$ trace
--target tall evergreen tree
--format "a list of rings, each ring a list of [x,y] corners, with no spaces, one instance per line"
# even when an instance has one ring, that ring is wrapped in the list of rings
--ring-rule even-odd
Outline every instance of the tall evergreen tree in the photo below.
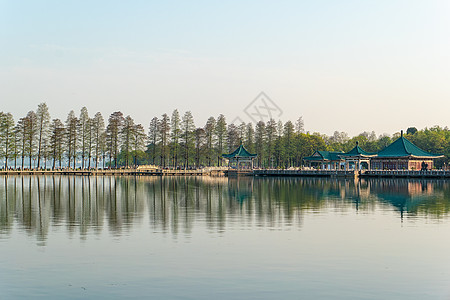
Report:
[[[23,117],[19,119],[15,128],[15,135],[18,141],[18,149],[17,154],[20,154],[21,162],[21,167],[22,171],[24,169],[24,165],[26,152],[26,146],[25,148],[26,142],[26,126],[27,120],[26,122],[26,117]]]
[[[43,146],[48,144],[49,131],[50,117],[49,111],[46,103],[42,103],[38,105],[36,113],[36,122],[37,140],[38,138],[37,145],[37,168],[40,168],[40,163],[42,154],[42,150]]]
[[[79,131],[78,136],[80,141],[81,167],[83,170],[85,167],[85,159],[90,157],[91,150],[90,145],[91,147],[91,124],[87,108],[86,107],[82,107],[80,114],[79,122],[79,126],[78,127]]]
[[[11,157],[14,157],[15,144],[14,143],[14,128],[15,124],[14,123],[14,119],[11,113],[6,113],[0,112],[0,157],[5,159],[5,169],[9,168],[8,167],[8,162]]]
[[[274,168],[274,160],[275,144],[277,128],[277,124],[275,120],[271,118],[271,119],[268,120],[266,127],[266,153],[267,157],[268,165],[270,168]]]
[[[259,168],[263,167],[265,156],[265,152],[264,150],[266,134],[265,129],[265,124],[263,121],[259,121],[256,125],[255,132],[255,145],[257,157],[257,163]]]
[[[38,130],[38,127],[36,114],[34,111],[30,111],[25,118],[25,132],[24,130],[25,136],[24,136],[26,143],[25,145],[26,149],[27,155],[29,159],[29,166],[31,170],[33,167],[32,160],[36,155],[36,138]]]
[[[104,147],[104,145],[106,141],[104,141],[105,125],[103,117],[101,113],[97,112],[92,120],[91,127],[93,146],[94,155],[95,163],[95,169],[99,168],[98,167],[98,163],[102,158],[102,144]],[[103,155],[103,159],[104,161],[104,157]]]
[[[203,151],[206,138],[205,130],[202,128],[197,128],[195,131],[195,164],[196,168],[199,168],[201,165],[201,161],[202,153]]]
[[[156,147],[158,139],[158,135],[159,121],[157,117],[154,117],[150,122],[148,136],[148,142],[147,150],[149,153],[152,164],[155,165],[156,161]]]
[[[137,156],[139,152],[143,152],[145,150],[146,138],[144,127],[140,124],[138,124],[134,126],[133,132],[134,136],[133,143],[134,163],[136,169],[137,166]]]
[[[185,168],[189,167],[189,161],[191,156],[191,152],[193,148],[193,140],[194,132],[195,128],[194,119],[191,112],[189,111],[188,111],[183,115],[181,127],[182,126],[181,140],[183,144],[183,146],[184,164]]]
[[[160,164],[161,166],[166,167],[166,162],[168,151],[168,141],[170,129],[170,119],[168,115],[164,113],[158,123],[158,138],[160,146]]]
[[[131,162],[132,156],[131,149],[132,151],[132,146],[134,139],[134,131],[135,127],[134,120],[129,116],[127,116],[124,120],[121,132],[122,148],[121,150],[124,155],[125,162],[125,166],[128,167],[130,162]]]
[[[114,159],[114,167],[117,168],[118,161],[118,157],[120,146],[120,133],[122,129],[124,122],[123,112],[118,111],[111,114],[108,120],[108,125],[106,130],[108,138],[108,142],[110,159],[110,167],[112,162],[112,159]]]
[[[216,123],[214,117],[209,117],[207,121],[204,128],[205,133],[206,145],[206,159],[209,167],[210,166],[212,165],[212,159],[214,156],[214,149],[213,147],[215,139],[215,133],[214,135]]]
[[[68,115],[65,124],[65,128],[66,128],[65,132],[66,138],[65,136],[66,148],[66,154],[68,161],[68,167],[71,168],[71,163],[73,160],[73,169],[77,168],[76,167],[76,161],[79,142],[78,139],[78,131],[79,121],[75,114],[73,110],[71,110]]]
[[[238,127],[236,127],[236,125],[232,123],[228,125],[227,134],[227,151],[230,153],[236,149],[240,144],[240,135]]]
[[[172,163],[172,166],[175,167],[178,165],[179,146],[179,142],[181,129],[180,130],[181,122],[179,113],[177,109],[175,109],[172,114],[171,119],[171,133],[170,137],[171,141]]]
[[[226,120],[224,115],[220,114],[217,119],[215,130],[216,138],[216,146],[218,157],[218,166],[222,166],[222,160],[221,156],[223,153],[224,148],[224,144],[226,140],[227,129],[227,125]]]
[[[51,127],[50,142],[50,156],[53,160],[52,165],[52,169],[56,169],[56,162],[59,161],[59,168],[63,167],[62,166],[62,159],[64,151],[64,144],[65,130],[64,125],[60,119],[54,119],[51,124],[50,129]]]
[[[252,123],[248,123],[245,128],[245,134],[244,143],[243,143],[245,147],[250,153],[254,153],[255,149],[254,144],[254,138],[255,132]]]
[[[285,167],[287,168],[293,166],[293,159],[295,151],[294,136],[294,126],[291,121],[287,121],[284,125],[284,131],[283,133],[284,137],[285,161]]]
[[[300,116],[295,123],[295,131],[297,134],[302,133],[304,133],[304,124],[303,117]]]

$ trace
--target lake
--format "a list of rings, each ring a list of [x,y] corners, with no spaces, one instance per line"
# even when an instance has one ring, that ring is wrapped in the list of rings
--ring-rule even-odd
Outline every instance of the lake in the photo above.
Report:
[[[286,299],[450,299],[450,182],[436,180],[376,179],[366,180],[299,178],[154,177],[0,176],[0,299]]]

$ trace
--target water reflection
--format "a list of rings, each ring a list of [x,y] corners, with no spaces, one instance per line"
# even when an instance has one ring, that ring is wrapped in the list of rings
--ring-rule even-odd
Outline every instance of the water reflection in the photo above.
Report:
[[[189,235],[198,223],[215,232],[224,232],[229,226],[259,226],[277,229],[282,226],[301,226],[303,215],[307,213],[318,214],[331,210],[343,212],[369,212],[379,209],[395,211],[400,219],[425,217],[439,219],[448,217],[450,206],[450,185],[445,181],[390,179],[353,180],[302,178],[240,178],[236,179],[204,177],[149,177],[145,178],[123,177],[22,176],[6,176],[0,178],[0,238],[8,237],[16,227],[44,244],[51,228],[65,227],[70,236],[79,236],[83,239],[89,234],[97,235],[106,230],[119,236],[137,224],[148,221],[152,230],[176,237],[180,234]]]

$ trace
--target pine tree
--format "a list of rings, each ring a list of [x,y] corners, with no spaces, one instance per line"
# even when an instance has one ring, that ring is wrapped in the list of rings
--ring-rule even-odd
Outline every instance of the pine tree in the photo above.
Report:
[[[227,151],[230,153],[236,149],[240,144],[240,136],[239,131],[235,124],[230,124],[228,125],[227,134]]]
[[[42,154],[42,150],[43,146],[48,144],[49,129],[50,119],[50,115],[46,103],[40,103],[36,112],[36,122],[37,140],[38,138],[37,145],[37,168],[40,168],[40,162]]]
[[[117,168],[118,161],[118,157],[120,146],[120,133],[123,127],[124,119],[122,112],[118,111],[111,114],[108,120],[108,125],[106,130],[108,139],[109,154],[110,158],[110,167],[112,162],[112,159],[114,159],[114,167]]]
[[[99,168],[98,167],[98,163],[104,153],[102,150],[105,146],[105,142],[107,141],[104,140],[105,134],[105,125],[104,120],[101,113],[97,112],[92,120],[91,127],[92,125],[91,133],[92,131],[92,137],[94,152],[95,165],[95,169]],[[104,154],[103,156],[103,162],[104,160]]]
[[[10,158],[15,156],[14,150],[15,150],[14,138],[15,136],[14,128],[15,124],[14,123],[14,119],[11,113],[6,113],[0,112],[0,157],[5,159],[5,169],[9,168],[8,167],[8,162]]]
[[[293,164],[293,158],[295,150],[294,139],[294,126],[291,121],[287,121],[284,125],[284,133],[283,131],[284,139],[285,156],[286,164],[286,168],[291,167]]]
[[[182,126],[181,140],[183,145],[184,166],[185,168],[189,167],[189,160],[191,156],[191,152],[193,148],[193,140],[194,132],[195,128],[194,119],[190,111],[188,111],[183,115],[181,127]]]
[[[29,166],[31,170],[32,168],[32,160],[36,155],[36,138],[38,130],[38,127],[36,114],[34,111],[30,111],[25,118],[25,125],[24,138],[26,142],[25,145],[26,153],[28,154],[29,162]]]
[[[216,123],[214,117],[210,117],[207,121],[205,127],[204,127],[206,143],[206,151],[205,151],[208,164],[210,167],[212,163],[212,159],[214,155],[214,151],[213,147],[215,139],[215,134],[214,134]]]
[[[245,131],[244,145],[245,147],[250,153],[254,153],[255,149],[254,144],[254,138],[255,132],[252,123],[248,123],[246,126]]]
[[[60,162],[59,163],[59,168],[63,167],[62,166],[62,159],[64,151],[64,145],[65,129],[63,124],[60,119],[54,119],[50,126],[51,130],[50,139],[50,156],[53,160],[52,167],[53,171],[56,167],[56,161]]]
[[[122,148],[121,150],[124,155],[125,162],[125,166],[128,167],[131,160],[131,154],[132,144],[134,140],[134,131],[135,127],[134,120],[129,116],[127,116],[124,120],[121,132]]]
[[[200,166],[201,159],[202,153],[204,148],[203,148],[205,144],[206,138],[205,130],[202,128],[197,128],[195,131],[195,162],[196,168],[199,168]]]
[[[224,142],[225,142],[227,130],[227,125],[226,120],[224,115],[220,114],[217,119],[215,130],[216,138],[216,146],[218,157],[218,166],[222,166],[222,161],[221,156],[223,153]]]
[[[255,132],[255,146],[256,150],[258,167],[263,167],[263,165],[265,157],[265,152],[264,150],[266,133],[265,130],[265,124],[263,121],[259,121],[256,125]]]
[[[75,115],[74,111],[72,109],[68,114],[65,125],[66,129],[65,131],[66,153],[68,161],[68,167],[71,168],[71,163],[73,160],[73,169],[77,168],[76,167],[76,161],[79,142],[78,141],[78,131],[79,121]]]
[[[85,159],[86,157],[90,157],[91,150],[90,148],[91,124],[87,108],[86,107],[82,107],[80,114],[79,122],[79,126],[78,127],[79,131],[78,136],[80,140],[80,145],[82,169],[86,168],[85,167]]]
[[[175,109],[172,114],[171,121],[171,134],[170,136],[171,140],[172,162],[173,167],[177,167],[178,163],[179,147],[179,142],[181,129],[180,128],[181,122],[178,110],[176,109]]]
[[[170,130],[170,119],[168,115],[167,114],[163,114],[161,120],[159,120],[158,125],[158,138],[160,146],[160,164],[164,167],[166,167],[166,160],[168,152],[168,138]]]
[[[273,119],[269,119],[266,126],[266,151],[268,163],[268,164],[272,169],[274,166],[274,159],[275,143],[277,128],[277,124],[275,120]]]
[[[147,151],[149,152],[151,161],[153,165],[155,165],[156,155],[156,147],[158,139],[158,133],[159,121],[157,117],[154,117],[150,122],[148,135],[148,139],[149,143],[147,147]]]
[[[134,163],[136,169],[138,163],[137,160],[137,155],[139,152],[143,152],[145,150],[146,138],[144,127],[140,124],[138,124],[134,126],[133,132],[134,136],[133,143]]]

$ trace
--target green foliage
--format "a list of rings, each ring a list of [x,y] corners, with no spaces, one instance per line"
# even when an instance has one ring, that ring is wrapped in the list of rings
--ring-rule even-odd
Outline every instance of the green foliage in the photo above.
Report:
[[[18,160],[21,167],[44,166],[50,158],[54,167],[77,167],[76,161],[81,162],[78,167],[91,167],[91,161],[97,169],[100,160],[104,166],[131,166],[142,163],[159,165],[163,167],[223,166],[221,155],[233,151],[242,143],[249,152],[259,155],[254,165],[263,168],[278,168],[301,167],[304,157],[312,155],[316,150],[339,151],[347,152],[357,144],[366,151],[374,153],[381,151],[400,136],[400,131],[391,135],[384,134],[377,137],[375,132],[365,132],[350,138],[347,133],[337,131],[331,136],[318,133],[305,132],[302,117],[295,121],[282,122],[271,119],[266,122],[261,121],[255,124],[227,124],[225,116],[221,114],[217,118],[209,117],[203,127],[196,127],[192,113],[188,110],[181,118],[177,109],[173,111],[171,118],[166,114],[151,119],[147,136],[142,125],[135,124],[130,115],[124,118],[122,112],[118,111],[111,114],[106,129],[104,120],[100,112],[90,119],[86,106],[82,108],[78,119],[72,110],[68,115],[64,125],[59,119],[54,119],[51,124],[47,105],[41,102],[36,112],[31,111],[14,125],[14,117],[9,113],[0,112],[0,158],[6,166],[13,161],[15,168]],[[450,129],[435,126],[419,130],[415,127],[409,127],[406,131],[405,137],[425,151],[447,156],[435,162],[436,167],[448,166],[448,158],[450,154]],[[39,162],[44,158],[44,163]]]

